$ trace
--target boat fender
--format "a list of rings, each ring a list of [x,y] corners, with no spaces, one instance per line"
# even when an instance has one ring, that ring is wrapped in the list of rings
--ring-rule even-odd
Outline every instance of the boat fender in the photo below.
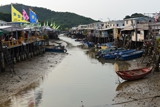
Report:
[[[66,49],[63,50],[65,54],[67,51]]]

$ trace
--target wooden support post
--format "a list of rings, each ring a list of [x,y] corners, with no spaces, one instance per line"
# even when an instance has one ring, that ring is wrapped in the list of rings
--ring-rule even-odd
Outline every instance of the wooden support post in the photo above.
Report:
[[[159,68],[160,56],[159,55],[157,56],[156,57],[157,60],[156,61],[154,70],[155,72],[159,72]]]
[[[5,64],[4,55],[2,51],[1,52],[1,71],[4,72],[5,70]]]
[[[0,64],[1,68],[1,71],[4,72],[5,70],[5,63],[3,50],[2,44],[2,40],[0,38],[0,53],[1,61],[0,62],[1,66]]]

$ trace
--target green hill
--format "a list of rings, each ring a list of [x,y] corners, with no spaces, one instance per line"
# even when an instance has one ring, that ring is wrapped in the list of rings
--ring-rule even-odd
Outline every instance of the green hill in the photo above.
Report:
[[[55,21],[56,25],[60,25],[62,29],[69,28],[74,27],[72,26],[77,26],[81,24],[87,24],[91,23],[96,22],[96,21],[90,18],[89,18],[82,16],[79,15],[74,13],[66,12],[57,12],[50,10],[46,8],[38,7],[29,6],[21,4],[17,4],[17,3],[12,5],[20,12],[22,12],[22,8],[26,10],[28,13],[29,8],[33,8],[32,9],[37,15],[39,22],[43,23],[42,24],[47,21],[49,22],[49,23],[53,21],[54,23]],[[4,6],[0,6],[0,20],[9,21],[11,21],[11,5],[2,5]],[[5,18],[4,16],[5,14]]]

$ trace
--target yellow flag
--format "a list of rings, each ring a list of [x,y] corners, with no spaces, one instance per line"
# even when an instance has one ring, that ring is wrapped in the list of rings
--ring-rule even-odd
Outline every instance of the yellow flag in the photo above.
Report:
[[[11,12],[12,22],[29,22],[25,20],[24,19],[21,13],[17,10],[11,5]]]

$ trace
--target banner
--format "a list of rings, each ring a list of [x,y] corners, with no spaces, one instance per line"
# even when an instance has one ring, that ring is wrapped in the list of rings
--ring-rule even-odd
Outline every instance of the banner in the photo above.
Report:
[[[46,23],[46,26],[48,26],[48,20]]]
[[[12,22],[29,22],[25,20],[24,19],[21,13],[17,10],[11,5],[11,12]]]
[[[53,24],[52,25],[52,21],[50,24],[51,28]]]
[[[55,28],[58,29],[59,29],[60,25]]]
[[[31,9],[29,9],[29,13],[30,17],[29,17],[30,19],[30,23],[38,23],[38,19],[36,13],[35,15],[35,11],[34,13]]]
[[[22,13],[24,20],[28,21],[29,19],[29,17],[24,9],[22,9]]]

